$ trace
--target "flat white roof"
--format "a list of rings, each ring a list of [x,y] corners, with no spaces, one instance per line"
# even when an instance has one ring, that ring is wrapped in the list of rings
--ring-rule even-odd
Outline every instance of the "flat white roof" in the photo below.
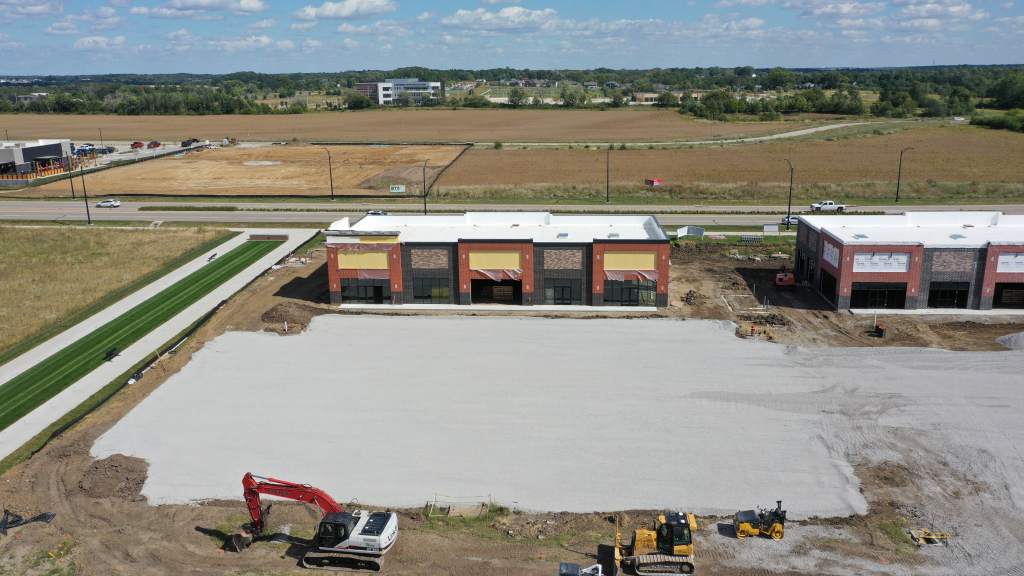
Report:
[[[460,215],[368,215],[351,224],[347,218],[334,222],[327,231],[327,242],[341,243],[348,236],[359,236],[359,231],[369,234],[398,233],[400,242],[430,242],[453,243],[459,240],[530,240],[540,243],[587,243],[602,239],[625,240],[668,240],[668,236],[655,217],[650,215],[553,215],[549,212],[467,212]]]
[[[892,244],[923,245],[927,248],[979,248],[991,244],[1024,245],[1024,215],[1008,215],[995,211],[945,211],[941,212],[905,212],[900,215],[850,215],[800,216],[801,225],[808,225],[814,230],[827,232],[844,244],[859,245],[887,245]]]

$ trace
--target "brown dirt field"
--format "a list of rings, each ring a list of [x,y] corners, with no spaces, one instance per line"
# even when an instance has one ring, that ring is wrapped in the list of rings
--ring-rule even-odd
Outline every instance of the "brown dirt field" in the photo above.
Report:
[[[951,182],[1024,183],[1024,176],[1014,158],[1024,158],[1024,135],[961,125],[961,127],[908,129],[893,134],[830,141],[788,142],[684,149],[613,151],[611,155],[611,181],[617,185],[642,185],[645,178],[661,178],[665,186],[699,183],[735,183],[788,184],[787,158],[794,164],[796,184],[822,183],[895,182],[900,149],[914,147],[904,156],[903,182]],[[469,151],[441,177],[437,184],[446,188],[475,187],[506,187],[540,185],[605,185],[606,150],[499,150],[476,148]]]
[[[327,169],[327,155],[321,147],[302,144],[291,144],[283,146],[233,147],[202,151],[178,158],[170,157],[102,171],[88,177],[88,191],[95,195],[139,195],[308,196],[328,196],[330,192],[330,175]],[[330,146],[334,186],[336,195],[388,195],[388,187],[393,184],[405,184],[410,194],[422,187],[422,166],[426,159],[428,183],[464,149],[458,146]],[[26,197],[62,196],[67,194],[67,182],[57,182],[20,191],[18,195]],[[246,165],[254,162],[276,162],[272,165]]]
[[[141,230],[50,228],[31,229],[0,227],[0,352],[19,341],[99,301],[111,292],[129,285],[185,253],[201,246],[227,232],[215,229],[165,229]]]
[[[471,110],[393,109],[352,112],[329,112],[298,115],[149,116],[99,116],[8,114],[3,119],[12,139],[69,138],[73,141],[93,141],[98,139],[98,128],[102,127],[104,140],[179,141],[191,137],[218,142],[227,136],[249,141],[270,141],[298,139],[309,141],[400,142],[436,142],[469,141],[487,143],[495,141],[553,142],[668,141],[710,137],[711,123],[684,118],[674,111],[645,108],[641,110]],[[803,123],[715,123],[715,136],[764,134],[803,128]]]

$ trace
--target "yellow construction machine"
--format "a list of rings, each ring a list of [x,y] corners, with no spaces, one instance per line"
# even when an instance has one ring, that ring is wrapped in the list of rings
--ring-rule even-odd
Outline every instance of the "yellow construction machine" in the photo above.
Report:
[[[786,511],[781,509],[781,499],[774,510],[761,509],[759,513],[751,510],[737,512],[733,521],[733,525],[736,537],[742,539],[752,535],[768,536],[776,540],[782,540],[784,533],[784,525],[786,517]]]
[[[658,516],[652,529],[641,528],[634,531],[630,544],[623,544],[617,519],[615,542],[614,546],[599,546],[598,557],[604,576],[617,576],[619,566],[629,568],[639,576],[658,576],[664,574],[692,574],[695,568],[692,532],[698,528],[694,515],[677,512]]]
[[[949,533],[935,532],[925,528],[917,528],[913,525],[904,517],[902,520],[908,527],[910,531],[912,540],[919,546],[926,545],[943,545],[947,543],[951,535]]]

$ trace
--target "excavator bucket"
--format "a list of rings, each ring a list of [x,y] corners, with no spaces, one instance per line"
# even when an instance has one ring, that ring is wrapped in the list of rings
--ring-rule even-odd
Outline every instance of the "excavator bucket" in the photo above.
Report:
[[[255,537],[259,535],[257,530],[252,524],[246,523],[236,533],[232,535],[232,543],[236,551],[240,553],[249,546]],[[264,526],[269,526],[268,521],[269,514],[272,504],[260,508],[260,517]]]

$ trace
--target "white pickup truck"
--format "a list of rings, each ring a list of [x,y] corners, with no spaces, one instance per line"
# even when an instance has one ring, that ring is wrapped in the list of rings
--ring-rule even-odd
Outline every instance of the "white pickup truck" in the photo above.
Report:
[[[810,206],[811,211],[832,211],[843,212],[847,206],[846,204],[836,203],[832,201],[822,201],[811,205]]]

